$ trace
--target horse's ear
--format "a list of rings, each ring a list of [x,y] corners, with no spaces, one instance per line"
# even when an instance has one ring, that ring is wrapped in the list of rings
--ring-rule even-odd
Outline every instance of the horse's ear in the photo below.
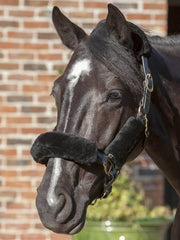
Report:
[[[106,19],[106,23],[107,29],[109,33],[111,38],[120,44],[127,46],[129,45],[130,39],[130,30],[129,30],[127,22],[124,16],[120,11],[118,8],[111,4],[108,4],[108,14]]]
[[[73,50],[77,47],[79,43],[86,35],[86,33],[79,27],[73,23],[65,16],[63,14],[59,9],[59,8],[55,6],[53,9],[53,13],[52,16],[53,22],[58,34],[60,37],[64,45]]]
[[[151,46],[145,33],[138,27],[132,23],[127,21],[126,20],[124,16],[120,11],[118,8],[111,4],[109,4],[108,7],[108,15],[106,19],[106,23],[107,29],[112,39],[120,44],[121,44],[132,49],[139,61],[142,55],[149,56],[151,52]]]
[[[136,57],[137,55],[138,60],[140,60],[141,56],[150,56],[151,52],[151,46],[145,33],[137,26],[130,22],[128,22],[128,25],[131,31],[131,40],[133,44],[133,52],[134,50]]]

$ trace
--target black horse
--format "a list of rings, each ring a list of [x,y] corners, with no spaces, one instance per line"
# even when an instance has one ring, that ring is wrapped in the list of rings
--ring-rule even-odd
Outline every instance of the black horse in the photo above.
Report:
[[[144,148],[164,174],[180,197],[180,70],[180,36],[169,37],[165,38],[148,36],[134,24],[127,22],[121,12],[113,5],[109,3],[107,18],[99,23],[89,36],[80,28],[63,15],[56,6],[53,11],[53,21],[56,29],[64,44],[74,51],[63,75],[55,81],[52,91],[57,107],[57,124],[53,132],[44,133],[37,138],[31,150],[32,155],[36,161],[47,165],[43,179],[38,189],[37,206],[40,217],[45,226],[55,232],[74,234],[81,230],[85,222],[87,206],[96,199],[109,194],[112,184],[124,163],[135,158]],[[172,240],[180,240],[180,203],[177,210],[172,232]]]

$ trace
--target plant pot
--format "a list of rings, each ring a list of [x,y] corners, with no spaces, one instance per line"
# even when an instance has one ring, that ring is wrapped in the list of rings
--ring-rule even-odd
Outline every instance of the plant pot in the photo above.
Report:
[[[164,240],[165,234],[170,224],[170,221],[159,219],[148,219],[144,220],[140,220],[131,222],[115,222],[107,221],[103,222],[93,221],[89,221],[85,224],[84,228],[81,232],[77,234],[72,237],[73,240],[96,240],[94,239],[101,240]]]

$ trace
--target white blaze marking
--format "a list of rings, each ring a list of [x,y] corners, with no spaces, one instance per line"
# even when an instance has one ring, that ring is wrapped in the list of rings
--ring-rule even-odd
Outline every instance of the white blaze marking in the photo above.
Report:
[[[69,107],[68,109],[66,118],[64,128],[64,132],[65,132],[67,125],[71,108],[72,101],[74,93],[74,89],[81,75],[85,75],[83,74],[89,75],[89,74],[91,70],[91,63],[90,59],[82,59],[84,60],[79,60],[73,65],[71,70],[67,77],[70,82],[68,87],[69,91]]]
[[[57,184],[59,178],[62,170],[61,163],[61,159],[59,158],[54,158],[53,168],[51,176],[51,179],[47,195],[47,201],[49,205],[50,206],[51,206],[57,203],[58,201],[58,199],[55,193],[55,188]]]

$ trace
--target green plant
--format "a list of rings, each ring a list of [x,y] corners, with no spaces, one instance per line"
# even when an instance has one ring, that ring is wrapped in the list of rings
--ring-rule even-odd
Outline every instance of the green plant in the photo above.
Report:
[[[89,206],[87,214],[87,219],[92,220],[105,220],[109,219],[112,220],[131,221],[137,219],[156,217],[161,218],[169,218],[172,214],[169,208],[164,206],[156,207],[152,209],[144,203],[144,192],[141,187],[141,186],[134,182],[129,178],[128,171],[127,169],[123,169],[113,185],[112,192],[107,199],[98,200],[95,206]]]
[[[62,75],[64,73],[65,67],[61,67],[57,69],[58,73],[58,74]]]

